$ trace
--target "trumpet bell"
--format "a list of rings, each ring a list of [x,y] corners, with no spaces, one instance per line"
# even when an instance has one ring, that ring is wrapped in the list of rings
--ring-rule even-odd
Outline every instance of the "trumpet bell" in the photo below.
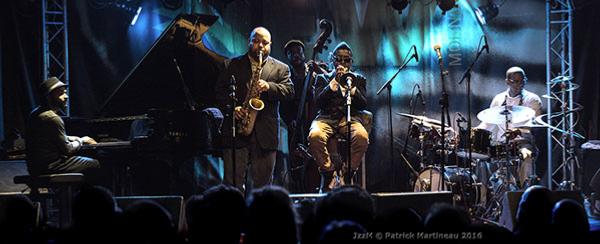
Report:
[[[349,72],[344,74],[340,77],[341,82],[342,81],[343,82],[349,79],[351,79],[353,81],[355,80],[357,76],[355,76],[357,75],[351,72]]]
[[[264,102],[262,100],[255,98],[253,98],[249,100],[249,106],[254,110],[259,111],[263,109],[264,109]]]
[[[347,89],[348,84],[348,80],[350,80],[352,85],[353,86],[354,86],[353,84],[357,77],[356,74],[355,74],[351,72],[346,72],[348,73],[344,73],[340,78],[340,82],[339,82],[341,86]]]

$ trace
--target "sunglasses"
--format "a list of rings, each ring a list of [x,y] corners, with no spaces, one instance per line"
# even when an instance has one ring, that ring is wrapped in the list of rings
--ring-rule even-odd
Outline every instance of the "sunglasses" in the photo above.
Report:
[[[343,63],[350,63],[353,59],[350,57],[334,57],[334,59],[336,62]]]

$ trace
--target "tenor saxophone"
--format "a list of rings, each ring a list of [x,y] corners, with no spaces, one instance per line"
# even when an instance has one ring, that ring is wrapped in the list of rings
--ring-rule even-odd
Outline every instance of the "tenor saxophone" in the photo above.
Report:
[[[259,64],[257,68],[253,70],[252,77],[250,81],[250,85],[246,96],[244,101],[242,105],[243,110],[246,112],[238,124],[238,130],[239,134],[246,136],[250,135],[254,127],[255,122],[258,111],[263,110],[264,108],[264,102],[260,98],[260,94],[258,84],[262,72],[263,62],[263,53],[264,52],[260,51],[258,57]]]

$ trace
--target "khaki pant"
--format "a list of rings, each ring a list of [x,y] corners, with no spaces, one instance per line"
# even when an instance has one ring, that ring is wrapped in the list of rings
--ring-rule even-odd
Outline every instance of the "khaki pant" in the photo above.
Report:
[[[330,152],[328,149],[328,143],[330,140],[336,133],[344,137],[347,135],[347,128],[345,120],[339,121],[324,119],[316,119],[311,125],[309,136],[309,150],[314,157],[318,165],[321,172],[327,172],[335,170],[330,156]],[[359,167],[364,155],[367,150],[369,142],[368,133],[364,126],[359,121],[353,121],[350,123],[351,133],[351,166],[353,170],[358,170]]]

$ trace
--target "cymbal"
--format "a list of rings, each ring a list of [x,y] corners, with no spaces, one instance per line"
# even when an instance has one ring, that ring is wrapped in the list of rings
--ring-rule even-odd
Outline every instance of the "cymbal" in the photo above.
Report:
[[[442,125],[441,121],[429,118],[425,116],[414,115],[405,113],[396,113],[399,115],[416,120],[420,123],[421,122],[423,122],[427,124],[431,124],[435,125],[440,126]]]
[[[525,129],[538,128],[547,128],[548,126],[541,124],[534,123],[533,120],[523,124],[517,125],[513,125],[513,128]]]
[[[514,105],[516,106],[498,106],[489,108],[482,111],[477,114],[477,118],[482,121],[487,123],[499,125],[504,125],[506,121],[507,114],[508,114],[508,118],[511,123],[520,123],[525,122],[535,117],[535,111],[528,107]]]

